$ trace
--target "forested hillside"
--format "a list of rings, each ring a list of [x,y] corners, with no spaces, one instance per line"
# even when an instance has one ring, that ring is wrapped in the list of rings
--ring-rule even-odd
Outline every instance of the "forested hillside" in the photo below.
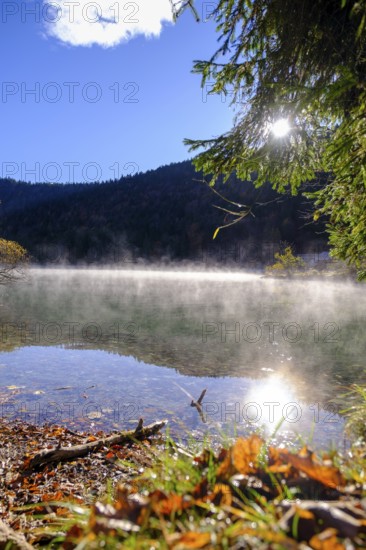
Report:
[[[291,244],[296,253],[315,252],[325,249],[327,240],[323,225],[313,223],[309,214],[312,206],[302,196],[278,195],[268,185],[256,190],[251,182],[242,182],[233,177],[226,184],[220,183],[214,188],[232,201],[252,207],[250,214],[239,223],[221,231],[213,241],[215,229],[234,220],[233,216],[213,206],[217,205],[229,210],[238,209],[218,197],[208,186],[200,182],[202,176],[196,173],[191,163],[187,161],[117,180],[91,184],[33,184],[0,179],[0,235],[7,239],[15,240],[28,249],[34,261],[40,262],[87,263],[125,263],[139,261],[173,261],[192,260],[207,263],[235,263],[256,267],[270,262],[274,252],[284,242]]]

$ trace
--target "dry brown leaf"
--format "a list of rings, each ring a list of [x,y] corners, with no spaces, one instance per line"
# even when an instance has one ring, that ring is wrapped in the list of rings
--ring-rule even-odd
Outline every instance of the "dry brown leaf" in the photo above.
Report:
[[[268,471],[272,472],[273,473],[283,474],[287,474],[290,472],[291,466],[290,464],[274,464],[268,467]]]
[[[268,452],[268,470],[273,473],[280,473],[287,474],[291,468],[291,464],[285,464],[281,458],[280,454],[282,450],[274,447],[269,447]]]
[[[301,507],[302,506],[296,506],[295,504],[296,515],[298,518],[309,519],[314,519],[314,514],[309,510],[307,510]]]
[[[73,550],[79,541],[79,540],[83,535],[84,534],[82,528],[76,524],[75,524],[68,530],[66,534],[65,539],[62,546],[63,550]]]
[[[217,478],[222,478],[227,479],[231,477],[235,472],[232,461],[232,455],[231,450],[227,451],[225,449],[225,453],[221,453],[222,459],[222,460],[216,472]]]
[[[207,478],[204,478],[200,483],[196,485],[192,492],[192,496],[196,499],[201,499],[207,496],[208,492],[208,488],[209,486]]]
[[[211,543],[211,537],[210,533],[186,532],[181,536],[174,542],[172,547],[174,550],[195,549],[199,549],[205,547]]]
[[[313,550],[345,550],[346,547],[340,542],[338,540],[336,536],[337,530],[332,528],[329,528],[319,534],[315,535],[311,538],[309,542],[310,546]]]
[[[212,495],[210,497],[211,502],[217,506],[231,506],[232,502],[232,495],[230,487],[228,485],[217,483],[214,487]]]
[[[325,466],[318,462],[315,462],[316,458],[313,454],[308,454],[305,456],[295,455],[286,450],[281,452],[281,456],[282,460],[289,462],[293,467],[306,474],[311,478],[319,482],[328,487],[333,488],[341,487],[345,485],[345,481],[338,468],[331,466]]]
[[[232,449],[232,461],[235,468],[240,474],[247,474],[256,472],[258,456],[263,444],[263,440],[255,434],[246,439],[239,438],[236,442]]]
[[[58,492],[50,493],[46,493],[42,495],[42,501],[44,502],[51,501],[55,501],[55,502],[59,501],[64,500],[65,496],[63,492],[61,491],[56,491]]]
[[[128,489],[122,485],[119,485],[116,492],[116,499],[114,505],[116,512],[116,517],[119,519],[127,519],[134,523],[141,525],[148,513],[149,503],[149,499],[137,493],[130,493]]]
[[[161,491],[157,490],[152,493],[149,496],[151,500],[153,509],[157,514],[168,515],[176,512],[180,512],[192,505],[193,500],[186,500],[183,496],[174,494],[167,495]]]

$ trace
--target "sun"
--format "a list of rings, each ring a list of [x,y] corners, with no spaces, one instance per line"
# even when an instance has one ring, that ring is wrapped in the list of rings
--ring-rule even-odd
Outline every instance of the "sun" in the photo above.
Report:
[[[284,118],[281,118],[274,122],[271,127],[271,131],[275,137],[279,138],[283,137],[288,134],[290,130],[290,126],[288,120]]]

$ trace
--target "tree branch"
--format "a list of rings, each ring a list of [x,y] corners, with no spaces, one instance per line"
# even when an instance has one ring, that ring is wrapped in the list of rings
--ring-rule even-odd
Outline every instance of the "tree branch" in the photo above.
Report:
[[[66,461],[72,459],[84,456],[103,447],[118,444],[120,445],[138,440],[143,440],[156,434],[165,427],[168,421],[164,420],[156,422],[144,427],[141,418],[136,429],[118,433],[111,436],[99,439],[95,441],[70,447],[58,447],[51,449],[46,449],[36,454],[25,466],[25,470],[31,470],[41,465],[56,462]]]

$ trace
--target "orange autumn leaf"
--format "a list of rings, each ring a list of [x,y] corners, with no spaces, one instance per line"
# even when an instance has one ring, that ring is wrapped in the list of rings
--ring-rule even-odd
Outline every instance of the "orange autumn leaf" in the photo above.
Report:
[[[50,432],[49,434],[46,434],[46,437],[58,437],[62,435],[64,435],[65,431],[64,428],[60,427],[54,427]]]
[[[283,461],[282,457],[283,449],[270,446],[268,449],[268,465],[269,467],[276,466],[283,466]]]
[[[280,474],[287,474],[289,471],[291,467],[289,464],[274,464],[276,465],[269,466],[268,469],[271,473]]]
[[[289,462],[293,467],[309,476],[311,478],[330,488],[336,488],[345,485],[345,481],[339,469],[333,466],[327,466],[317,462],[313,454],[309,453],[305,456],[295,455],[286,450],[281,453],[281,458],[285,461]]]
[[[296,506],[295,504],[296,515],[298,518],[307,519],[311,520],[314,519],[314,514],[309,510],[307,510],[303,508],[300,507],[302,506]]]
[[[22,466],[22,470],[28,470],[29,468],[30,463],[31,459],[30,457],[26,457],[24,461]]]
[[[165,515],[169,515],[176,512],[180,512],[192,505],[193,501],[185,499],[182,495],[173,494],[167,495],[161,491],[157,490],[150,494],[151,501],[153,504],[153,508],[156,513]]]
[[[268,447],[268,471],[275,474],[289,474],[292,467],[290,463],[284,463],[281,453],[283,452],[283,450],[275,447]]]
[[[263,444],[263,440],[255,434],[246,439],[239,438],[236,442],[232,449],[232,461],[235,468],[240,474],[247,474],[255,472],[257,468],[257,462],[259,454]]]
[[[268,470],[273,473],[281,473],[285,474],[289,472],[291,465],[289,464],[285,464],[281,458],[280,454],[281,450],[277,448],[273,447],[269,447],[268,452]]]
[[[235,470],[232,463],[232,455],[231,451],[232,450],[228,451],[225,450],[225,454],[222,455],[222,460],[216,472],[217,478],[223,478],[227,479],[232,476],[235,472]]]
[[[187,549],[199,549],[205,547],[211,543],[211,536],[209,533],[187,532],[177,539],[173,546],[174,550]]]
[[[227,485],[219,483],[216,483],[214,487],[212,495],[210,495],[210,500],[217,506],[221,506],[225,505],[230,506],[232,505],[232,495],[230,487]]]
[[[256,527],[255,528],[251,527],[244,526],[242,522],[238,522],[232,526],[231,535],[233,537],[245,536],[254,537],[258,540],[260,538],[272,544],[277,543],[281,544],[281,548],[290,550],[291,548],[298,550],[298,544],[286,537],[286,535],[280,532],[277,532],[272,529],[267,529]],[[272,546],[268,547],[272,549]]]
[[[67,532],[65,536],[65,541],[64,539],[63,546],[64,550],[72,550],[83,535],[83,529],[75,523]]]
[[[66,508],[57,507],[55,511],[56,515],[58,516],[67,517],[71,517],[71,515],[70,511]]]
[[[59,501],[64,499],[64,493],[61,491],[56,491],[58,492],[50,493],[46,493],[42,495],[42,500],[43,502],[52,501]]]
[[[313,550],[345,550],[346,547],[340,542],[338,540],[336,536],[336,529],[330,528],[319,534],[315,535],[311,538],[309,542],[310,546]]]

